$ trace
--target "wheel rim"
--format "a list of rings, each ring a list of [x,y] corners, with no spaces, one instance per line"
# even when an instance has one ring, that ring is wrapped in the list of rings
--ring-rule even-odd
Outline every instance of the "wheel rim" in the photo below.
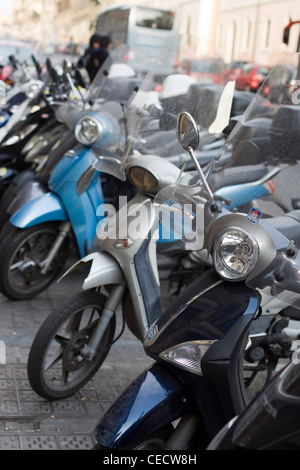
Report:
[[[107,328],[101,340],[101,344],[98,349],[93,359],[89,361],[89,355],[86,348],[102,314],[102,307],[98,305],[91,305],[77,309],[65,322],[60,325],[49,344],[45,353],[43,363],[43,380],[45,384],[52,392],[64,394],[72,392],[78,388],[89,379],[101,364],[111,344],[111,323]]]
[[[66,245],[69,243],[66,239],[53,261],[47,273],[41,275],[42,263],[46,258],[58,234],[57,230],[44,227],[28,235],[17,247],[12,255],[8,270],[8,280],[11,288],[20,293],[29,293],[41,290],[49,284],[63,265],[67,255]]]

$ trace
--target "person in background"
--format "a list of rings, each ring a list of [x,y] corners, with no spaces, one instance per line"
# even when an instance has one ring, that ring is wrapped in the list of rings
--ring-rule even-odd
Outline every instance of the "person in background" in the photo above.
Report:
[[[92,82],[97,72],[103,63],[109,55],[109,51],[112,45],[111,38],[107,35],[93,34],[90,39],[89,47],[86,50],[83,56],[79,60],[77,66],[81,68],[85,68],[89,76],[90,82]]]

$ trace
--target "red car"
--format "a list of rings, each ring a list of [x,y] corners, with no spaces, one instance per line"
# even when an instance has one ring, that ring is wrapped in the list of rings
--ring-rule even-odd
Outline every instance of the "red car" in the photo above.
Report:
[[[254,64],[246,64],[243,68],[241,73],[236,79],[236,88],[239,90],[253,91],[257,91],[257,90],[269,73],[272,67],[268,67]]]

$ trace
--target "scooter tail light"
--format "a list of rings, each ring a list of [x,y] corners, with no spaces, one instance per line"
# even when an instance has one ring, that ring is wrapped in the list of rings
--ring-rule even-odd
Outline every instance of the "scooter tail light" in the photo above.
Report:
[[[179,344],[160,353],[160,358],[167,361],[172,363],[183,369],[187,370],[198,375],[202,375],[201,361],[204,355],[210,347],[216,340],[199,340],[197,341],[192,341]]]

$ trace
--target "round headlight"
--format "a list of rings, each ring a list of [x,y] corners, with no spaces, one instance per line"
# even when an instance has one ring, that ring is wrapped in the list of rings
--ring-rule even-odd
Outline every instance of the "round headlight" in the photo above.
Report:
[[[259,253],[259,247],[257,241],[247,232],[238,228],[230,227],[219,234],[214,244],[213,257],[216,270],[224,279],[239,280],[247,277],[254,267],[257,261]]]
[[[145,192],[150,191],[155,191],[158,187],[158,181],[156,177],[150,172],[142,167],[135,166],[129,169],[129,177],[132,183],[140,190]]]
[[[85,117],[78,122],[75,128],[75,135],[78,141],[85,145],[90,145],[94,143],[98,139],[102,136],[102,131],[103,129],[101,123],[89,117]]]

